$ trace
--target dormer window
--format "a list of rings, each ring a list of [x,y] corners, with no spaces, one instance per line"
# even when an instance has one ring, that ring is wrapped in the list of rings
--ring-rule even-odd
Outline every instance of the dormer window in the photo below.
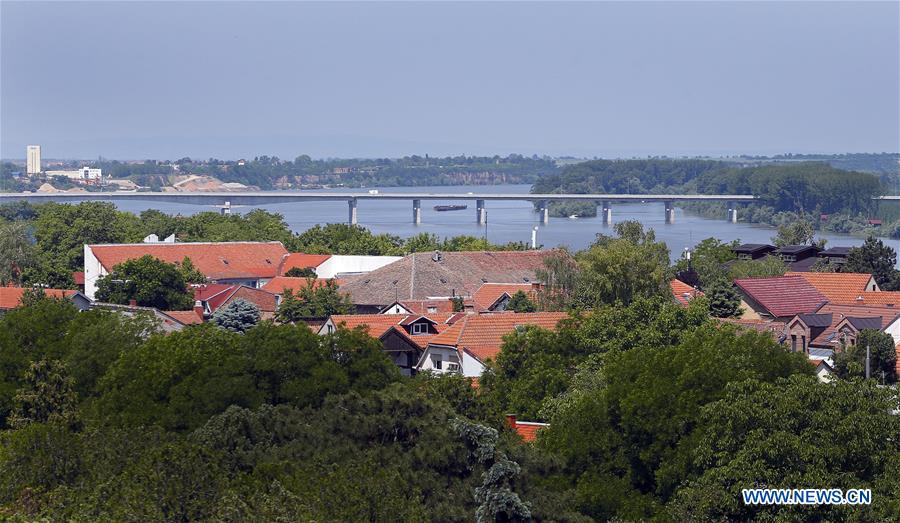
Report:
[[[416,335],[428,334],[428,324],[423,322],[419,323],[413,323],[411,326],[411,334]]]

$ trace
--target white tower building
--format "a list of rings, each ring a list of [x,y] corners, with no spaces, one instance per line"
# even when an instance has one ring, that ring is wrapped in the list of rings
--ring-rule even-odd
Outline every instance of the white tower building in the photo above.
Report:
[[[32,175],[41,174],[41,149],[39,145],[29,145],[27,148],[27,174]]]

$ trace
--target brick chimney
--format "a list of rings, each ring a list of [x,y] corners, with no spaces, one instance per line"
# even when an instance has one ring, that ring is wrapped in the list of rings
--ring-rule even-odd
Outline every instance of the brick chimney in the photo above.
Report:
[[[137,307],[137,303],[135,299],[130,299],[129,302],[129,306],[135,307],[136,305]]]
[[[517,416],[514,414],[507,414],[506,416],[507,424],[511,429],[515,430],[515,429],[517,425]]]

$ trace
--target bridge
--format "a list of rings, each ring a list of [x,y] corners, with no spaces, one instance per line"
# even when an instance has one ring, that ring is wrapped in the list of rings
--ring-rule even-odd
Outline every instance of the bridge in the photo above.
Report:
[[[221,208],[223,213],[229,214],[232,206],[257,206],[269,204],[320,201],[346,201],[348,205],[348,224],[358,224],[358,201],[363,200],[403,200],[412,202],[412,219],[415,224],[421,223],[421,201],[427,200],[476,201],[476,222],[482,226],[486,221],[486,201],[527,201],[536,204],[539,210],[541,223],[546,224],[549,220],[549,202],[572,201],[593,201],[600,206],[604,225],[612,222],[611,204],[615,202],[665,202],[665,223],[674,223],[675,216],[674,203],[684,201],[701,201],[728,202],[727,220],[733,223],[737,221],[736,203],[755,200],[755,195],[745,195],[648,194],[595,194],[469,193],[465,194],[423,193],[337,192],[275,191],[219,192],[117,192],[0,193],[0,204],[23,200],[34,203],[47,202],[120,201],[151,201],[199,205],[209,205]]]

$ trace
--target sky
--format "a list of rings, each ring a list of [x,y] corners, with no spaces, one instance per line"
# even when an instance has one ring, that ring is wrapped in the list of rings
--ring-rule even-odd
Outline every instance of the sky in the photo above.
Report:
[[[176,159],[180,157],[233,159],[267,155],[290,159],[305,153],[315,157],[393,157],[407,155],[510,154],[592,157],[871,152],[900,151],[900,2],[773,2],[499,3],[405,2],[394,3],[202,2],[1,2],[0,7],[0,157],[24,158],[27,144],[41,144],[44,158]]]

